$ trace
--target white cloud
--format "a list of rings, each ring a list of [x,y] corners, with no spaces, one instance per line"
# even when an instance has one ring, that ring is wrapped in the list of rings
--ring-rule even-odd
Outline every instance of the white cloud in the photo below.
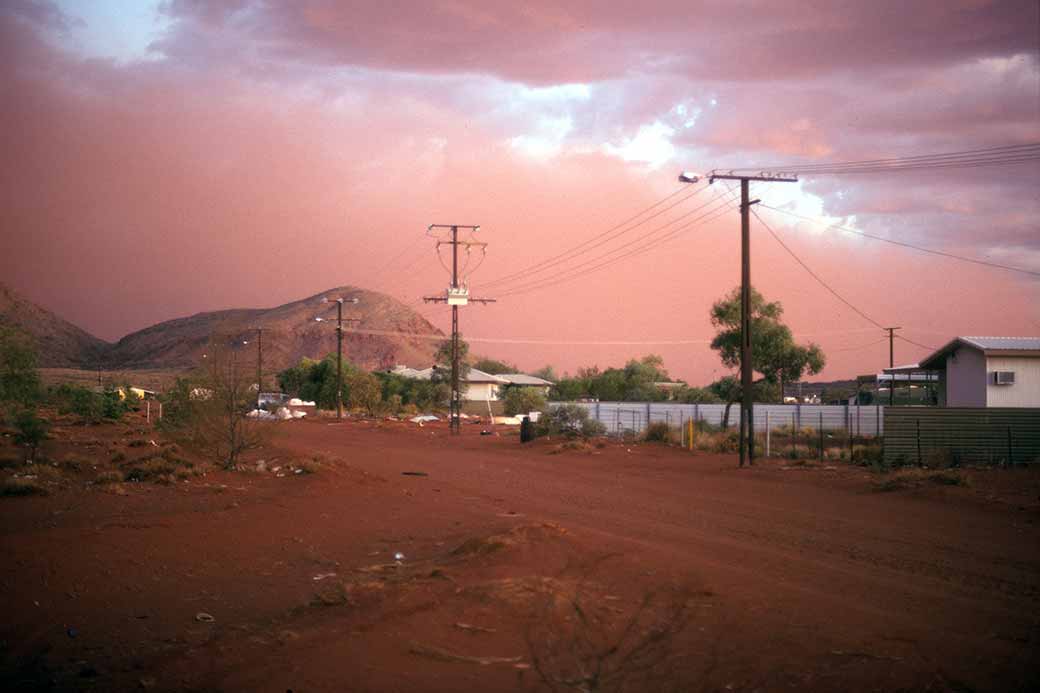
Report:
[[[624,138],[623,143],[617,146],[609,143],[604,145],[603,150],[607,153],[627,161],[643,162],[649,164],[652,168],[656,168],[673,159],[677,150],[671,140],[676,132],[674,128],[658,120],[651,124],[641,126],[634,138]]]

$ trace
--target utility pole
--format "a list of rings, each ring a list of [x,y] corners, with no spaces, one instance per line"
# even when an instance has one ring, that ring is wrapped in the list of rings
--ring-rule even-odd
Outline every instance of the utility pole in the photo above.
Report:
[[[332,299],[337,305],[337,345],[336,392],[337,419],[342,419],[342,357],[343,325],[344,319],[342,313],[343,303],[357,304],[360,300],[355,297],[347,299],[340,298]],[[346,318],[347,323],[360,323],[360,318]],[[329,299],[326,297],[322,299],[322,303],[330,303]],[[323,322],[325,318],[317,317],[315,322]]]
[[[256,327],[257,337],[257,347],[258,351],[257,370],[257,392],[256,409],[259,410],[261,405],[262,379],[262,327]]]
[[[443,245],[452,245],[452,275],[451,284],[444,296],[427,296],[422,299],[428,303],[447,303],[452,309],[451,370],[450,427],[452,435],[460,434],[460,418],[462,401],[460,375],[460,359],[458,317],[458,307],[466,305],[470,302],[486,304],[495,302],[495,299],[469,297],[468,286],[459,284],[458,269],[458,250],[459,246],[486,248],[487,243],[472,241],[458,241],[458,228],[468,229],[474,233],[479,230],[481,226],[431,224],[428,228],[428,232],[436,228],[450,229],[451,241],[438,241],[437,248]]]
[[[887,327],[882,329],[888,330],[889,336],[889,349],[890,353],[889,366],[890,369],[894,368],[894,331],[896,330],[903,329],[900,327]],[[895,382],[894,373],[890,373],[889,388],[889,404],[890,406],[894,404],[894,384]]]
[[[741,408],[739,464],[742,468],[746,461],[748,465],[753,465],[754,455],[754,431],[752,390],[753,380],[751,326],[751,282],[750,259],[750,207],[761,200],[749,200],[749,181],[780,182],[797,182],[797,177],[763,172],[756,176],[748,175],[725,174],[713,171],[708,174],[709,185],[718,180],[739,180],[741,185],[741,392]],[[680,182],[696,182],[699,177],[684,173],[679,176]]]

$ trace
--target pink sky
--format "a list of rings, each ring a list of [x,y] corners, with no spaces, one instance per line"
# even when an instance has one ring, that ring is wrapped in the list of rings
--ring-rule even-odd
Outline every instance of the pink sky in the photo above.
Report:
[[[141,2],[132,13],[113,0],[90,3],[14,0],[0,8],[0,279],[105,340],[199,310],[279,304],[346,283],[385,291],[419,308],[441,329],[449,329],[446,309],[415,303],[448,283],[424,229],[431,223],[481,224],[488,257],[470,279],[474,292],[503,297],[498,304],[463,309],[462,324],[473,350],[532,369],[550,363],[561,371],[659,352],[673,374],[701,384],[725,372],[710,349],[709,305],[739,282],[739,218],[735,209],[656,246],[652,230],[727,191],[720,184],[587,254],[508,282],[496,280],[557,256],[676,191],[678,171],[803,161],[838,161],[932,153],[1040,141],[1040,81],[1037,3],[972,0],[933,2],[479,2]],[[768,203],[900,241],[1040,271],[1040,166],[1033,164],[924,173],[808,178],[797,185],[770,184],[752,192]],[[956,335],[1040,335],[1040,279],[918,253],[763,210],[758,211],[800,258],[857,308],[922,345],[938,347]],[[797,338],[819,342],[828,356],[827,379],[873,372],[888,363],[884,334],[820,287],[753,218],[753,279],[768,298],[781,301]],[[575,279],[548,286],[595,264],[577,266],[630,241],[648,251]],[[917,361],[927,350],[897,341],[897,362]]]

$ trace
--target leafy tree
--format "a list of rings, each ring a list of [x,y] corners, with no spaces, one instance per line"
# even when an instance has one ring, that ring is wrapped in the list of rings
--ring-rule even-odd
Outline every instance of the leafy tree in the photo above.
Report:
[[[38,399],[40,391],[40,383],[37,367],[37,356],[29,338],[23,334],[12,329],[0,327],[0,402],[29,406]]]
[[[537,388],[517,386],[510,386],[506,388],[503,398],[504,411],[507,416],[514,416],[528,413],[534,411],[543,411],[546,406],[546,401],[543,395]]]
[[[782,383],[800,380],[804,375],[820,373],[825,364],[825,357],[819,346],[813,343],[803,346],[795,343],[790,329],[782,323],[783,308],[779,302],[767,302],[761,294],[752,287],[751,297],[752,366],[770,386],[782,388]],[[739,286],[714,304],[710,313],[711,321],[717,332],[710,347],[717,351],[724,365],[734,369],[740,367],[741,323],[741,310],[740,291]]]
[[[293,396],[297,396],[307,401],[314,401],[321,409],[333,409],[336,405],[336,354],[330,354],[320,361],[304,358],[296,365],[282,371],[276,376],[283,391]],[[351,363],[343,361],[340,381],[342,385],[342,401],[350,402],[350,383],[353,376],[361,371]]]
[[[485,357],[479,359],[472,364],[472,367],[487,373],[495,375],[506,373],[518,373],[519,369],[514,365]],[[450,357],[450,342],[449,344],[449,359]]]
[[[560,379],[551,365],[547,365],[542,368],[532,372],[529,374],[531,375],[554,383]]]
[[[439,343],[438,347],[435,353],[435,378],[450,383],[452,364],[452,340],[449,338]],[[468,365],[469,351],[469,345],[459,335],[459,377],[463,381],[468,374],[470,366]]]
[[[722,398],[708,387],[683,387],[675,396],[678,401],[686,403],[718,403],[722,401]]]
[[[373,375],[365,371],[356,371],[349,376],[347,387],[349,393],[348,406],[352,409],[364,409],[369,415],[376,414],[382,401],[382,389],[380,381]]]

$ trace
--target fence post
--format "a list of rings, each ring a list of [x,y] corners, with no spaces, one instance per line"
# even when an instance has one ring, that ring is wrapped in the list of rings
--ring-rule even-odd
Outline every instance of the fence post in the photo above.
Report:
[[[822,409],[819,413],[819,455],[821,462],[824,457],[824,446],[823,419],[823,414]]]
[[[1007,437],[1008,459],[1008,466],[1013,466],[1013,458],[1012,435],[1012,427],[1009,425],[1007,428]]]
[[[795,415],[797,423],[797,428],[801,429],[801,404],[797,402],[795,410]]]
[[[920,423],[920,418],[916,418],[916,433],[917,455],[917,463],[920,467],[922,463],[921,448]]]
[[[766,437],[766,457],[769,458],[770,456],[771,426],[770,425],[770,413],[767,408],[765,415]]]
[[[597,399],[595,403],[595,416],[597,420],[597,422],[600,418],[600,403],[598,399]]]
[[[150,424],[150,401],[146,401],[146,422]]]
[[[875,436],[882,436],[882,428],[881,409],[880,405],[875,405]]]
[[[161,401],[159,403],[158,418],[160,421],[163,417],[163,405]]]
[[[651,407],[652,405],[650,401],[647,401],[646,406],[647,426],[649,426],[651,422]]]

